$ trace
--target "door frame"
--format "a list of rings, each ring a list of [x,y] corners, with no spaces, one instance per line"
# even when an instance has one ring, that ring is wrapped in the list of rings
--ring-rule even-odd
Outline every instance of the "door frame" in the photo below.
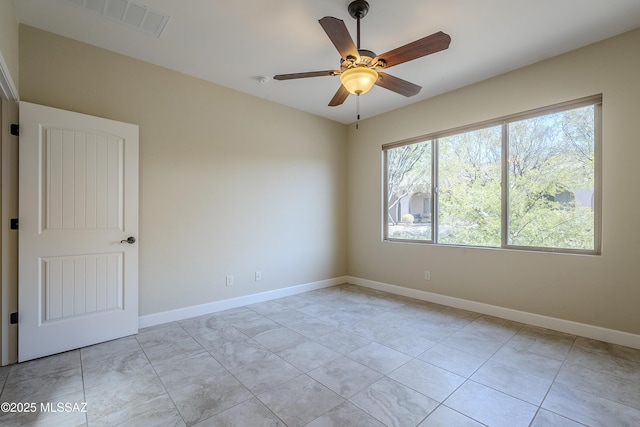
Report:
[[[18,232],[9,228],[9,218],[18,218],[18,137],[10,135],[9,128],[10,123],[18,123],[18,92],[9,71],[6,63],[0,52],[0,97],[2,104],[0,110],[1,114],[0,121],[1,125],[0,136],[0,184],[1,188],[0,223],[0,275],[1,279],[0,294],[0,366],[16,363],[18,359],[17,342],[17,325],[10,324],[10,314],[17,311],[18,280],[17,276],[18,266]]]

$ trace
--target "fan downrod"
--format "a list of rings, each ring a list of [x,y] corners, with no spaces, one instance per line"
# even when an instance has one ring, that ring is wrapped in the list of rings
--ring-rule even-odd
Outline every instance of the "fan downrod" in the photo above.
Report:
[[[363,0],[356,0],[351,2],[348,7],[348,11],[351,17],[355,19],[360,19],[364,18],[367,14],[369,10],[369,5],[367,1]]]

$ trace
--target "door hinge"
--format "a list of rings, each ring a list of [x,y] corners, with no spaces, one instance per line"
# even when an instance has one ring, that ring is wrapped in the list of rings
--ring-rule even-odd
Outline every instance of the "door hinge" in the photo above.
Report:
[[[14,136],[19,136],[19,124],[10,124],[10,134]]]
[[[15,312],[10,314],[10,324],[18,324],[18,312]]]
[[[19,218],[11,218],[10,221],[10,229],[13,230],[18,230],[19,228]]]

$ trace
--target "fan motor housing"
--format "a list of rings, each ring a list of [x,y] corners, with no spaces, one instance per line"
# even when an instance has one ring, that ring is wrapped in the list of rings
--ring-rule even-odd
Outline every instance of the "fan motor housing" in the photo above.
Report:
[[[348,11],[351,17],[355,19],[360,19],[364,18],[367,14],[369,10],[369,5],[367,1],[363,0],[356,0],[351,2],[348,7]]]
[[[378,60],[379,61],[374,61],[377,56],[374,52],[369,50],[363,49],[358,49],[359,58],[357,58],[350,56],[346,59],[341,60],[341,71],[345,71],[347,69],[357,67],[365,67],[374,69],[377,68],[383,68],[385,65],[384,61]]]
[[[362,60],[368,60],[368,62],[371,62],[377,55],[372,51],[364,49],[358,49],[359,54]]]

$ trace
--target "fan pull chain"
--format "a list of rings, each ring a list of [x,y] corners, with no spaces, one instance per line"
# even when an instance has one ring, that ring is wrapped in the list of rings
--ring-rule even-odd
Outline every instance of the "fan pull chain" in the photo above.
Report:
[[[356,128],[357,131],[359,129],[360,113],[360,94],[357,94],[356,97],[356,109],[357,119],[355,128]]]

